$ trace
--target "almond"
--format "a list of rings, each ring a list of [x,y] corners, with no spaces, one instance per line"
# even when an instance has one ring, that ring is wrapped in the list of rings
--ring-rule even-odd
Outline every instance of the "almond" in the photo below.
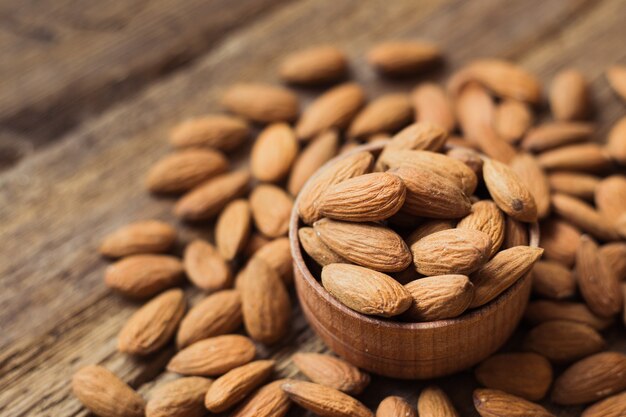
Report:
[[[257,232],[253,232],[250,237],[243,251],[244,256],[248,258],[252,256],[265,245],[269,244],[272,240],[264,236]]]
[[[190,149],[174,153],[158,161],[151,167],[147,177],[146,184],[149,191],[156,193],[178,193],[187,191],[207,180],[228,170],[229,164],[227,159],[220,153],[216,151],[208,149]]]
[[[554,192],[570,195],[570,196],[586,200],[593,200],[597,186],[600,182],[600,178],[592,175],[582,173],[563,171],[558,171],[549,173],[548,178],[550,189]]]
[[[566,320],[586,324],[597,330],[603,330],[611,324],[611,319],[604,318],[597,316],[589,310],[587,306],[583,303],[556,301],[541,300],[539,301],[531,301],[526,309],[525,316],[528,321],[535,324],[555,320]]]
[[[186,247],[184,255],[184,264],[187,275],[191,282],[199,288],[208,291],[215,291],[229,287],[232,283],[232,273],[230,267],[226,261],[219,253],[215,247],[209,243],[198,239],[193,241]]]
[[[343,51],[333,46],[322,45],[294,52],[288,55],[281,61],[278,72],[281,79],[286,82],[291,84],[312,85],[326,84],[340,80],[346,76],[348,72],[348,61]]]
[[[246,121],[238,117],[216,114],[186,120],[179,124],[171,131],[170,142],[175,148],[200,147],[206,147],[216,149],[223,151],[230,151],[238,148],[250,135],[250,128]]]
[[[172,287],[178,284],[182,281],[184,272],[182,264],[179,259],[172,256],[160,255],[132,255],[116,262],[107,267],[105,274],[105,282],[108,287],[128,297],[135,298],[146,298]]]
[[[146,355],[155,352],[166,344],[174,334],[185,312],[185,304],[184,293],[179,289],[173,289],[163,293],[147,303],[133,314],[128,320],[118,335],[118,349],[123,352],[140,355]]]
[[[471,211],[471,202],[461,189],[452,181],[424,167],[413,167],[405,165],[391,171],[400,178],[406,187],[406,196],[402,211],[411,215],[430,218],[439,218],[446,219],[463,217]]]
[[[481,85],[475,82],[470,82],[461,89],[456,96],[455,105],[458,120],[464,137],[480,149],[484,150],[484,145],[481,141],[481,137],[486,130],[494,128],[496,115],[496,109],[494,100],[487,90]]]
[[[489,200],[482,200],[473,204],[471,208],[471,213],[461,219],[457,225],[458,228],[476,230],[480,231],[488,235],[491,239],[491,248],[488,257],[491,258],[499,249],[504,239],[505,229],[505,219],[503,214],[494,202]]]
[[[481,363],[474,372],[476,379],[483,385],[489,388],[496,389],[533,401],[541,400],[547,392],[552,382],[552,367],[546,358],[535,353],[505,353],[492,356]]]
[[[384,272],[396,272],[404,269],[411,263],[411,254],[407,246],[400,236],[390,229],[374,223],[351,223],[326,219],[322,219],[314,224],[314,230],[325,244],[333,251],[342,257],[361,266]]]
[[[256,341],[266,344],[272,344],[278,342],[289,330],[291,311],[289,296],[284,284],[276,271],[260,258],[254,257],[246,266],[239,288],[241,295],[243,318],[247,333]]]
[[[221,335],[215,337],[204,339],[194,343],[178,352],[170,361],[167,366],[168,371],[174,372],[185,375],[216,376],[221,375],[235,368],[250,362],[254,357],[256,352],[255,347],[250,339],[241,335]]]
[[[287,123],[276,123],[268,126],[260,133],[253,146],[250,155],[250,163],[252,175],[260,181],[269,182],[277,182],[286,177],[290,169],[298,154],[298,142],[292,129]]]
[[[405,204],[406,190],[404,183],[398,176],[387,173],[370,173],[349,179],[328,187],[318,203],[318,210],[323,216],[339,220],[362,222],[387,219],[397,212]]]
[[[142,397],[123,381],[111,372],[104,368],[96,365],[89,365],[78,370],[72,377],[72,390],[74,394],[84,406],[98,416],[107,417],[142,417],[144,413],[145,402]]]
[[[550,187],[547,176],[543,169],[539,164],[535,157],[529,154],[523,153],[513,158],[510,163],[511,168],[530,192],[534,198],[537,209],[537,215],[539,219],[543,219],[549,214],[550,206]]]
[[[254,257],[261,259],[274,270],[276,271],[286,285],[290,285],[293,280],[293,263],[290,248],[290,243],[287,237],[273,240],[262,247],[254,254]]]
[[[425,71],[442,60],[442,52],[437,46],[429,42],[417,41],[391,41],[378,44],[368,52],[367,57],[368,62],[381,74],[389,76],[404,76],[419,73]]]
[[[623,300],[617,277],[609,268],[600,255],[599,249],[596,243],[587,235],[583,235],[578,248],[576,258],[576,273],[580,290],[585,301],[591,310],[598,315],[604,317],[610,317],[620,312],[623,306]]]
[[[281,237],[286,234],[289,228],[289,221],[293,205],[292,198],[282,189],[273,185],[265,185],[261,184],[254,189],[250,196],[250,204],[253,218],[257,229],[266,236],[273,238]]]
[[[536,294],[553,299],[560,299],[572,297],[576,292],[576,281],[571,271],[561,263],[553,261],[538,261],[534,266],[532,271],[533,283],[533,290]]]
[[[331,264],[324,267],[321,274],[322,286],[334,297],[349,308],[358,312],[369,315],[375,315],[385,317],[391,317],[402,313],[408,309],[412,301],[411,295],[403,286],[388,275],[355,265],[345,264]]]
[[[303,227],[298,230],[298,234],[300,242],[305,252],[318,264],[322,266],[322,267],[332,263],[347,263],[346,260],[334,252],[318,237],[313,228],[309,227]]]
[[[251,211],[249,202],[244,199],[238,199],[231,202],[223,209],[216,222],[215,229],[215,239],[216,245],[221,256],[227,260],[233,260],[238,254],[242,252],[246,245],[251,231]]]
[[[626,67],[622,65],[613,65],[606,70],[606,77],[610,85],[613,90],[618,96],[624,100],[626,100]]]
[[[364,90],[357,83],[345,83],[331,89],[326,92],[313,101],[303,113],[296,126],[296,133],[299,138],[304,139],[308,139],[332,128],[343,129],[347,128],[350,123],[359,110],[364,104],[366,99]]]
[[[537,220],[537,207],[533,196],[527,187],[520,179],[511,168],[500,162],[490,159],[484,160],[483,171],[483,175],[486,186],[491,196],[500,209],[518,221],[533,222]]]
[[[185,220],[205,220],[210,219],[217,215],[230,201],[244,194],[247,189],[250,178],[250,173],[246,170],[239,170],[212,178],[185,194],[176,204],[174,210],[175,215]]]
[[[520,140],[533,124],[534,116],[529,105],[521,101],[510,99],[504,99],[496,108],[494,119],[494,129],[498,135],[510,143],[515,143]]]
[[[293,380],[288,380],[280,386],[287,394],[292,401],[306,409],[322,417],[338,417],[342,416],[349,417],[374,417],[373,413],[360,402],[346,394],[332,388],[317,384],[308,382]]]
[[[385,150],[389,149],[402,150],[422,150],[436,152],[442,148],[448,138],[448,134],[445,129],[438,125],[427,121],[422,121],[408,126],[393,136],[389,142],[385,146]]]
[[[235,290],[224,290],[211,295],[202,300],[192,308],[189,311],[182,320],[179,327],[176,339],[178,348],[181,349],[203,339],[230,333],[235,332],[242,324],[242,316],[240,294]]]
[[[324,168],[311,178],[301,190],[297,205],[299,215],[306,224],[311,224],[322,217],[315,204],[328,187],[346,180],[363,174],[369,171],[373,161],[372,155],[368,152],[359,152],[338,160]]]
[[[595,143],[588,143],[584,144],[564,146],[553,150],[546,151],[538,156],[538,160],[541,166],[547,170],[564,170],[594,172],[605,171],[611,167],[611,161],[606,151],[599,145]]]
[[[626,177],[622,175],[613,175],[601,181],[596,188],[595,193],[595,204],[601,215],[608,219],[618,219],[626,213]]]
[[[490,237],[483,232],[467,229],[450,229],[434,233],[424,237],[411,246],[415,265],[418,272],[428,276],[452,274],[468,274],[476,270],[488,259],[488,255],[492,246]]]
[[[337,154],[339,139],[338,134],[334,129],[326,132],[322,133],[312,140],[310,144],[304,149],[294,163],[292,168],[287,187],[288,191],[294,196],[298,194],[308,179],[313,176],[318,169]]]
[[[146,406],[146,417],[168,417],[174,415],[182,417],[201,417],[205,414],[206,410],[203,403],[204,397],[212,382],[210,379],[199,377],[185,377],[170,382],[158,387],[152,394]]]
[[[502,391],[490,389],[476,389],[474,392],[474,405],[479,414],[483,417],[527,417],[531,416],[536,417],[556,417],[538,404],[531,402],[519,397],[502,392]]]
[[[521,143],[522,148],[530,152],[543,152],[553,148],[569,145],[589,139],[594,131],[594,125],[590,123],[580,122],[568,122],[559,121],[555,122],[548,122],[537,126],[531,129]]]
[[[293,362],[300,371],[315,383],[327,386],[349,394],[356,395],[360,394],[370,382],[369,375],[343,360],[329,355],[316,353],[297,353],[292,356]]]
[[[582,417],[619,417],[626,414],[626,392],[617,394],[607,398],[585,409],[581,416]]]
[[[227,410],[242,400],[252,391],[267,379],[269,378],[274,369],[275,361],[271,360],[259,360],[233,369],[224,375],[215,380],[208,390],[205,397],[205,407],[213,413],[219,413]]]
[[[454,222],[450,220],[430,220],[430,221],[423,223],[407,236],[405,240],[408,246],[411,246],[418,241],[424,237],[429,235],[440,231],[454,228]]]
[[[403,398],[396,396],[389,396],[382,400],[377,409],[376,413],[376,417],[395,417],[399,416],[406,417],[417,417],[417,414],[414,408],[406,402]]]
[[[544,356],[555,363],[567,363],[580,359],[598,352],[604,349],[606,344],[602,336],[595,330],[586,324],[563,320],[556,320],[543,323],[532,329],[527,335],[524,341],[524,349],[536,352]]]
[[[540,245],[544,250],[545,258],[559,262],[568,267],[573,265],[580,239],[580,232],[568,222],[558,219],[549,219],[541,223],[540,236]]]
[[[508,216],[505,216],[505,234],[503,243],[502,248],[506,249],[511,248],[517,246],[529,246],[529,237],[528,228],[526,223],[520,222]]]
[[[283,417],[289,410],[291,402],[286,394],[281,387],[288,380],[282,379],[270,383],[259,389],[246,400],[244,404],[233,413],[232,417]]]
[[[584,119],[589,113],[590,102],[588,82],[580,71],[573,69],[565,69],[556,74],[551,84],[549,94],[551,112],[557,120],[577,120]]]
[[[449,132],[453,131],[456,124],[456,120],[452,104],[445,90],[437,84],[428,82],[419,84],[411,93],[411,99],[415,112],[415,118],[417,122],[427,122],[440,127]]]
[[[543,249],[526,246],[517,246],[502,251],[498,253],[488,262],[470,276],[475,288],[475,296],[469,308],[475,308],[483,305],[494,299],[507,289],[528,272],[543,253]]]
[[[626,243],[620,242],[606,244],[600,247],[600,255],[607,266],[621,282],[622,281],[626,280]]]
[[[604,352],[590,356],[575,363],[568,368],[556,379],[551,398],[554,403],[562,405],[573,405],[589,403],[599,400],[626,389],[626,355],[616,352]]]
[[[579,199],[556,193],[552,195],[552,205],[554,212],[577,227],[599,239],[604,240],[619,240],[619,235],[611,223],[610,219],[603,216],[592,207]]]
[[[461,161],[471,169],[477,177],[477,178],[482,176],[483,161],[479,153],[472,149],[468,149],[464,147],[453,147],[447,151],[446,155],[451,158]]]
[[[176,230],[168,224],[157,220],[146,220],[132,223],[122,227],[107,235],[103,240],[98,250],[102,255],[115,258],[138,254],[155,253],[160,253],[169,250],[173,245],[176,239]]]
[[[616,161],[622,165],[626,165],[626,117],[623,117],[616,122],[611,129],[608,135],[606,150],[609,155]]]
[[[420,417],[460,417],[457,411],[447,395],[438,386],[428,386],[422,390],[418,398],[417,405],[417,410]]]
[[[390,94],[379,97],[371,102],[356,115],[347,132],[348,136],[355,138],[359,138],[379,133],[393,133],[407,124],[412,118],[412,107],[408,97],[404,94]]]
[[[474,294],[474,287],[466,275],[443,275],[423,278],[418,279],[405,285],[406,290],[411,294],[413,301],[406,313],[411,319],[418,321],[434,321],[457,317],[463,313],[469,306],[472,301]]]
[[[281,87],[260,83],[240,83],[229,87],[222,96],[222,105],[230,111],[252,121],[263,123],[268,123],[294,120],[298,116],[299,110],[299,105],[297,96],[289,90]]]

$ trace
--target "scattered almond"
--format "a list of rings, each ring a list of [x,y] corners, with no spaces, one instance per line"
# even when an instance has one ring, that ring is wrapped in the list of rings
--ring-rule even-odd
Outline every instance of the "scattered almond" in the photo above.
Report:
[[[568,122],[559,121],[555,122],[549,122],[536,126],[529,131],[521,143],[521,147],[530,152],[543,152],[551,149],[574,144],[589,139],[593,133],[594,127],[591,123],[579,122]]]
[[[586,324],[597,330],[602,330],[608,327],[612,323],[611,319],[603,318],[595,315],[584,303],[557,301],[539,300],[537,301],[531,301],[526,309],[525,316],[531,323],[537,324],[555,320],[563,320]]]
[[[553,192],[565,194],[574,197],[585,200],[593,200],[597,186],[600,182],[599,178],[593,175],[582,173],[563,171],[557,171],[549,173],[548,178],[549,186]]]
[[[573,69],[566,69],[558,73],[554,78],[551,85],[549,94],[551,111],[556,120],[577,120],[584,119],[589,113],[590,102],[588,82],[580,71]]]
[[[293,205],[292,198],[282,189],[273,185],[268,185],[260,184],[252,192],[250,196],[250,204],[253,218],[257,229],[266,236],[273,238],[281,237],[286,234],[289,228],[289,221]]]
[[[501,391],[492,389],[476,389],[474,392],[474,405],[479,414],[483,417],[556,417],[538,404],[531,402],[519,397],[505,393]]]
[[[245,120],[238,117],[216,114],[186,120],[179,124],[171,131],[170,142],[175,148],[204,147],[226,151],[230,151],[239,147],[250,135],[250,128]]]
[[[322,417],[337,417],[342,416],[349,417],[374,417],[373,413],[357,400],[335,389],[318,384],[308,382],[293,380],[288,380],[280,386],[287,394],[291,400],[306,409]]]
[[[610,220],[603,216],[591,206],[580,200],[563,194],[555,193],[551,199],[553,209],[555,213],[575,226],[601,240],[611,241],[619,239],[619,235]],[[570,241],[569,245],[573,244]]]
[[[214,246],[205,241],[197,239],[193,241],[186,247],[184,255],[184,262],[185,270],[190,281],[199,288],[208,291],[217,291],[229,287],[232,282],[232,273],[229,265]]]
[[[491,196],[500,209],[518,221],[533,222],[537,220],[537,207],[533,196],[527,187],[520,179],[514,171],[501,162],[490,159],[484,160],[483,171],[484,181]]]
[[[572,272],[565,266],[559,262],[546,260],[536,262],[532,270],[533,286],[533,292],[541,296],[553,299],[562,299],[572,297],[576,292],[576,281]]]
[[[233,260],[238,254],[242,252],[246,245],[251,232],[251,211],[249,202],[244,199],[238,199],[231,202],[223,209],[216,222],[215,229],[215,239],[216,245],[221,256],[227,260]]]
[[[606,244],[600,247],[600,255],[607,266],[621,282],[622,281],[626,280],[626,243],[620,242]]]
[[[450,400],[443,390],[436,386],[428,386],[422,390],[418,398],[417,405],[417,410],[420,417],[460,417],[460,416]]]
[[[376,413],[376,417],[396,417],[400,416],[405,417],[417,417],[416,410],[403,399],[403,398],[396,396],[389,396],[382,400],[377,409]]]
[[[392,41],[383,43],[377,45],[368,52],[367,59],[370,64],[380,73],[389,76],[402,76],[414,74],[421,72],[431,67],[442,59],[442,54],[439,48],[433,44],[420,41]]]
[[[538,157],[539,164],[546,170],[563,170],[593,172],[600,172],[608,170],[611,166],[611,161],[607,152],[599,145],[595,143],[585,143],[583,144],[565,146],[541,153]]]
[[[309,85],[315,85],[331,83],[340,80],[346,76],[348,71],[348,62],[344,53],[339,49],[333,46],[329,46],[323,45],[310,48],[294,52],[288,55],[281,61],[278,72],[281,79],[286,82],[294,84]]]
[[[494,127],[498,135],[510,143],[514,143],[520,140],[531,127],[533,123],[534,116],[529,105],[521,101],[509,99],[505,99],[497,106],[494,119]]]
[[[452,104],[445,90],[437,84],[428,82],[419,85],[411,92],[411,99],[415,112],[415,120],[422,123],[427,122],[431,123],[444,129],[445,131],[450,132],[454,130],[456,123],[456,118],[454,113]]]
[[[298,142],[294,132],[288,124],[284,123],[276,123],[268,126],[260,133],[252,148],[250,155],[250,164],[252,175],[260,181],[269,182],[277,182],[286,177],[290,169],[298,154]]]
[[[546,259],[553,260],[569,267],[574,263],[580,239],[580,232],[568,222],[556,218],[552,218],[542,222],[540,232],[540,245],[544,250],[544,255]]]
[[[173,245],[176,239],[176,232],[174,228],[168,224],[157,220],[147,220],[132,223],[122,227],[107,235],[103,240],[99,248],[99,252],[105,256],[117,258],[131,255],[153,253],[160,253],[169,250]]]
[[[524,349],[536,352],[544,356],[551,361],[558,363],[567,363],[580,359],[598,352],[604,349],[606,344],[602,336],[593,328],[585,324],[572,321],[562,320],[546,321],[540,324],[531,330],[527,335],[524,341]]]
[[[156,388],[146,406],[146,417],[169,417],[173,415],[181,417],[201,417],[205,414],[206,410],[203,403],[205,395],[211,384],[212,380],[200,377],[185,377],[167,383]]]
[[[306,182],[316,171],[337,154],[339,139],[338,134],[334,129],[320,134],[312,140],[310,144],[303,150],[295,161],[288,182],[287,189],[294,197],[298,194]]]
[[[412,117],[412,108],[408,97],[403,94],[389,94],[380,97],[371,102],[356,115],[349,128],[347,133],[349,137],[358,138],[369,136],[379,133],[392,133],[403,127],[411,121]]]
[[[259,249],[253,256],[262,260],[275,271],[281,278],[285,285],[290,285],[293,280],[293,263],[291,255],[289,239],[285,237],[272,240]]]
[[[314,353],[297,353],[292,356],[293,362],[300,371],[315,383],[327,386],[349,394],[356,395],[360,394],[370,382],[370,378],[368,374],[364,373],[354,366],[343,360],[329,355]]]
[[[267,123],[286,121],[292,121],[298,116],[299,110],[299,105],[297,96],[289,90],[284,88],[267,84],[257,83],[242,83],[233,85],[226,90],[222,97],[222,105],[230,111],[254,122]]]
[[[606,73],[606,77],[610,85],[613,90],[618,96],[624,100],[626,100],[626,67],[622,65],[613,65],[607,69]]]
[[[108,287],[128,297],[140,299],[149,297],[166,289],[174,286],[181,282],[183,278],[184,272],[183,266],[179,259],[172,256],[162,255],[133,255],[122,259],[108,266],[105,272],[105,282]]]

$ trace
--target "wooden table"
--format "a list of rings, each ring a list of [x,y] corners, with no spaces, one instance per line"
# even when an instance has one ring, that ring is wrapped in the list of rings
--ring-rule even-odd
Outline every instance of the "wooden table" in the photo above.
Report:
[[[570,65],[582,70],[592,82],[600,139],[625,109],[609,90],[602,72],[607,65],[626,61],[626,6],[622,0],[480,0],[365,1],[361,0],[184,0],[109,0],[105,8],[101,3],[71,0],[0,2],[0,212],[0,328],[0,414],[8,416],[75,416],[87,414],[70,393],[68,382],[74,370],[85,364],[101,363],[147,394],[154,381],[173,378],[160,372],[173,352],[172,348],[146,359],[133,359],[115,351],[115,336],[124,320],[136,309],[136,305],[110,293],[101,280],[106,263],[94,250],[103,234],[130,221],[154,217],[175,222],[171,214],[172,200],[154,200],[141,186],[147,167],[167,152],[166,130],[182,118],[218,110],[217,98],[226,86],[238,80],[276,81],[274,67],[283,53],[318,43],[333,42],[350,52],[354,77],[366,85],[371,97],[388,90],[406,90],[417,81],[394,83],[380,81],[364,63],[364,53],[375,41],[392,38],[425,38],[441,44],[448,58],[443,77],[471,58],[489,56],[513,59],[541,76],[546,83],[557,70]],[[296,350],[323,350],[323,346],[310,331],[296,307],[293,329],[287,341],[264,353],[278,359],[282,376],[295,375],[288,356]],[[414,400],[424,383],[376,379],[361,398],[372,408],[385,396],[397,392]],[[464,416],[474,416],[470,393],[475,384],[469,373],[438,381],[450,394]],[[622,329],[608,335],[612,347],[626,351]],[[182,226],[182,242],[208,232]],[[558,411],[559,416],[578,416],[580,408]],[[290,415],[305,415],[297,406]]]

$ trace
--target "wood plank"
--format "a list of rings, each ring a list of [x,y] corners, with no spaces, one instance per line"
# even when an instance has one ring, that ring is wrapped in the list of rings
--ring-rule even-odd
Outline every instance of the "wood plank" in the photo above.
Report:
[[[408,83],[380,82],[363,64],[362,54],[377,38],[415,36],[437,40],[449,53],[448,72],[470,57],[497,55],[520,59],[548,79],[552,67],[575,59],[594,44],[585,39],[602,39],[616,47],[624,36],[615,10],[618,0],[608,0],[593,8],[586,1],[532,1],[510,5],[500,0],[489,0],[479,3],[456,1],[437,6],[437,1],[427,2],[417,11],[412,1],[395,1],[393,9],[372,1],[371,7],[362,7],[362,2],[308,1],[287,6],[232,37],[190,68],[127,103],[118,106],[0,177],[0,233],[3,245],[0,273],[5,279],[5,290],[0,295],[0,322],[4,331],[0,344],[0,409],[10,415],[85,415],[75,400],[68,394],[67,381],[75,368],[88,363],[102,363],[138,387],[158,374],[171,350],[147,361],[135,361],[114,352],[114,337],[124,319],[134,310],[134,305],[108,293],[100,281],[105,264],[93,251],[99,239],[106,232],[131,220],[154,217],[172,220],[169,200],[156,202],[142,191],[142,175],[150,164],[168,150],[164,140],[165,129],[184,116],[204,113],[216,108],[215,99],[224,86],[241,79],[273,80],[272,67],[284,51],[324,41],[334,41],[352,51],[355,76],[373,92],[407,88]],[[289,341],[263,355],[280,355],[282,374],[294,374],[286,359],[294,349],[319,351],[323,348],[297,313]],[[423,383],[405,383],[377,378],[362,397],[373,408],[384,395],[401,393],[414,401]],[[464,415],[475,416],[469,395],[475,383],[468,372],[436,382],[448,390]],[[615,54],[608,48],[594,56],[598,67]],[[183,227],[183,242],[201,231]],[[606,86],[600,79],[594,86],[599,88],[599,99],[605,98]],[[568,53],[558,56],[563,39],[570,39]],[[562,20],[571,20],[573,28],[560,32]],[[485,33],[480,22],[490,20],[490,32]],[[603,20],[603,25],[587,23]],[[583,10],[588,16],[576,17]],[[573,410],[560,415],[575,415]],[[303,415],[296,409],[292,415]]]

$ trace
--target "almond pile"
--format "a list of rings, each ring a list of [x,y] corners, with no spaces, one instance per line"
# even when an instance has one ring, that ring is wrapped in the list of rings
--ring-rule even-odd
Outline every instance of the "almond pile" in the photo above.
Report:
[[[583,74],[571,68],[557,73],[548,91],[550,114],[542,114],[543,86],[533,74],[510,62],[496,59],[473,60],[450,76],[446,86],[422,80],[411,92],[382,95],[369,101],[363,86],[346,80],[351,71],[347,54],[334,46],[320,46],[290,54],[278,65],[277,76],[286,86],[248,82],[229,86],[222,95],[223,114],[208,114],[183,121],[169,133],[173,152],[155,163],[146,176],[146,187],[151,193],[175,197],[174,215],[192,225],[213,224],[205,238],[182,243],[176,227],[158,220],[137,221],[110,233],[102,241],[99,252],[113,261],[105,271],[105,284],[120,295],[143,303],[120,330],[116,343],[122,354],[146,357],[174,343],[177,350],[165,368],[182,377],[156,386],[146,399],[106,368],[92,364],[77,370],[72,381],[73,392],[85,407],[100,416],[194,416],[227,412],[234,416],[284,416],[294,403],[320,416],[375,416],[374,412],[357,399],[370,382],[370,376],[336,356],[298,352],[291,359],[307,381],[277,369],[264,346],[290,343],[293,269],[287,232],[296,196],[301,225],[297,233],[311,269],[331,295],[355,312],[403,321],[432,321],[457,317],[488,304],[530,271],[534,295],[525,315],[532,327],[513,352],[498,353],[474,368],[475,378],[483,388],[474,391],[474,407],[482,417],[554,416],[559,406],[585,405],[584,417],[626,416],[626,354],[608,351],[603,332],[623,310],[626,274],[626,117],[617,122],[604,142],[596,141],[589,85]],[[375,45],[365,59],[381,77],[405,77],[429,71],[443,62],[442,50],[429,42],[397,41]],[[438,386],[423,388],[415,405],[396,395],[383,399],[375,412],[376,416],[460,417],[448,396]],[[626,67],[616,66],[607,70],[607,79],[617,95],[626,100]],[[296,88],[329,87],[303,109],[299,93]],[[540,249],[529,246],[528,224],[540,221]],[[228,155],[247,146],[251,136],[256,138],[244,164]],[[379,142],[382,151],[352,151],[357,144]],[[320,170],[323,165],[340,153],[346,155]],[[552,401],[546,408],[536,403],[547,397]],[[188,283],[200,291],[182,290]]]

